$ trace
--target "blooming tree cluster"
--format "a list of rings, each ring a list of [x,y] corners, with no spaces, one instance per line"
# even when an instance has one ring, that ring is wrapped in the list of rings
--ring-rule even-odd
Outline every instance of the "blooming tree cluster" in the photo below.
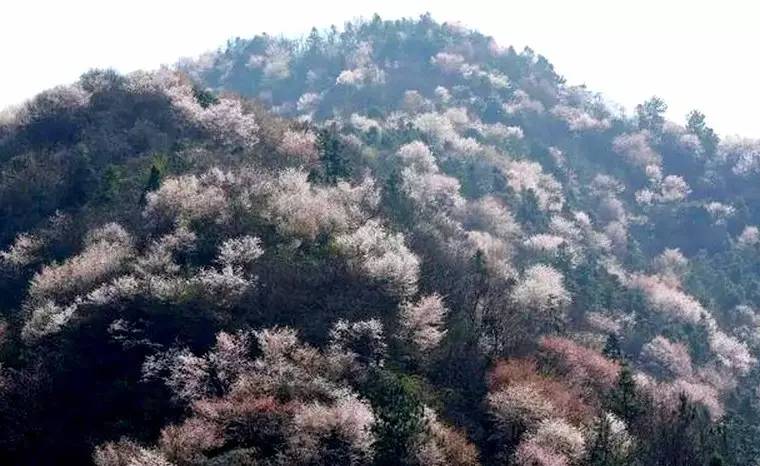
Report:
[[[719,146],[718,151],[720,159],[726,163],[734,174],[739,176],[746,177],[756,173],[760,170],[760,143],[758,140],[738,137],[729,137],[722,141]]]
[[[535,162],[523,161],[513,161],[505,165],[504,173],[511,188],[518,193],[522,194],[527,191],[531,191],[538,199],[539,207],[543,210],[552,212],[561,210],[564,203],[564,198],[561,185],[552,175],[544,173],[541,165]]]
[[[361,42],[357,47],[351,56],[348,57],[347,62],[348,68],[343,70],[337,77],[336,82],[339,85],[351,87],[361,88],[367,85],[377,85],[385,83],[385,71],[373,62],[372,57],[372,45],[368,42]]]
[[[335,187],[324,187],[314,185],[308,181],[308,174],[300,170],[289,169],[280,173],[276,179],[262,188],[265,205],[258,213],[274,223],[282,233],[305,239],[313,240],[321,233],[339,232],[358,227],[367,217],[369,212],[378,202],[378,196],[372,179],[368,178],[360,185],[354,186],[342,181]]]
[[[417,303],[406,303],[402,305],[399,316],[400,324],[407,339],[420,351],[424,353],[430,351],[438,345],[446,334],[445,325],[445,318],[448,311],[440,295],[431,295],[421,298]]]
[[[642,349],[642,354],[647,361],[654,365],[656,369],[671,376],[682,377],[690,377],[693,372],[692,360],[687,347],[683,343],[673,342],[662,336],[658,336],[648,343]]]
[[[689,400],[706,408],[711,417],[717,420],[725,413],[724,408],[720,398],[720,394],[716,388],[708,384],[683,378],[678,378],[671,382],[659,382],[644,374],[641,373],[636,375],[636,380],[637,386],[651,397],[663,408],[671,410],[676,409],[680,397],[684,396]]]
[[[736,213],[735,207],[730,204],[713,201],[714,202],[709,202],[704,205],[705,210],[709,213],[715,223],[719,225],[725,225],[728,219],[732,218]]]
[[[602,390],[612,388],[617,381],[620,367],[618,363],[607,358],[595,351],[580,345],[569,339],[560,337],[543,337],[539,343],[543,356],[552,368],[565,376],[571,384],[581,387],[595,386]]]
[[[224,190],[216,182],[219,178],[210,174],[206,176],[185,175],[177,178],[170,178],[164,181],[158,190],[147,194],[144,215],[158,225],[170,225],[176,222],[205,220],[214,221],[222,221],[227,211],[229,201]],[[226,177],[227,173],[220,176]]]
[[[507,88],[509,85],[509,79],[498,71],[490,71],[484,70],[478,65],[467,63],[465,57],[458,53],[440,52],[430,58],[430,63],[439,69],[445,74],[462,76],[466,80],[477,78],[487,80],[494,88],[499,89]]]
[[[570,303],[572,298],[564,285],[564,278],[560,272],[548,265],[539,264],[528,268],[512,292],[512,298],[517,305],[530,309],[540,314],[555,313],[561,314]]]
[[[424,416],[426,427],[417,440],[414,457],[421,464],[436,466],[454,465],[461,466],[475,466],[480,464],[477,449],[467,441],[466,437],[459,431],[447,425],[439,419],[435,412],[429,408],[425,407]]]
[[[215,346],[204,356],[196,356],[184,349],[176,349],[151,357],[144,366],[145,378],[162,378],[176,396],[190,404],[191,416],[181,423],[165,427],[156,448],[147,449],[126,441],[104,444],[95,451],[95,463],[107,465],[116,458],[134,462],[144,455],[151,455],[161,464],[193,464],[208,457],[221,444],[242,446],[262,438],[279,439],[284,457],[297,464],[309,464],[321,458],[334,457],[351,464],[365,464],[372,456],[374,414],[368,403],[353,392],[344,379],[346,367],[340,364],[347,359],[339,354],[322,353],[300,342],[294,331],[285,328],[264,330],[255,333],[219,334]],[[254,359],[251,354],[254,341],[262,354]]]
[[[551,113],[558,118],[564,121],[571,131],[598,131],[608,129],[611,125],[610,120],[606,118],[598,119],[593,116],[582,109],[575,107],[560,104],[552,108]]]
[[[373,220],[369,221],[350,234],[339,235],[335,239],[335,245],[338,251],[346,257],[350,266],[354,269],[381,283],[384,283],[401,296],[410,296],[416,292],[419,269],[419,259],[404,245],[404,237],[401,233],[391,234],[377,222]]]
[[[242,149],[248,151],[252,150],[259,141],[259,126],[253,114],[244,110],[241,100],[224,97],[209,105],[202,105],[195,96],[192,84],[180,75],[167,69],[162,69],[153,73],[141,72],[136,72],[128,76],[127,89],[136,94],[149,95],[162,95],[168,98],[177,115],[205,133],[209,137],[226,149]]]
[[[679,249],[675,248],[667,248],[658,256],[654,258],[653,263],[654,269],[664,280],[674,284],[676,286],[680,285],[681,279],[688,271],[688,259],[683,255]]]
[[[708,343],[718,363],[723,367],[736,374],[746,374],[752,364],[756,363],[756,358],[751,354],[746,344],[727,334],[719,328],[717,323],[711,313],[700,304],[697,300],[680,290],[677,284],[657,276],[635,275],[630,282],[630,286],[643,291],[650,305],[656,310],[663,313],[668,319],[688,324],[705,326],[709,335]],[[657,344],[662,348],[661,342]]]
[[[494,368],[489,379],[490,392],[487,398],[488,408],[500,434],[513,442],[518,441],[512,457],[517,464],[534,465],[577,464],[584,458],[588,442],[587,427],[593,423],[593,408],[584,402],[584,397],[578,390],[577,386],[569,385],[540,373],[535,362],[528,360],[511,360],[501,362]],[[617,421],[618,433],[621,440],[627,435],[624,423]]]
[[[28,340],[34,340],[50,333],[55,333],[73,316],[83,295],[101,283],[118,274],[123,270],[134,253],[132,238],[119,224],[111,223],[93,231],[88,235],[84,250],[79,254],[60,264],[45,265],[33,278],[30,284],[26,306],[29,310],[29,315],[23,330],[24,337]]]
[[[307,131],[300,131],[289,129],[284,132],[279,148],[285,155],[301,160],[306,165],[312,165],[318,158],[318,153],[316,145],[316,136],[313,132]]]
[[[439,150],[448,149],[464,156],[471,156],[479,154],[483,149],[480,145],[474,138],[461,136],[459,132],[466,126],[469,121],[466,111],[462,109],[452,109],[444,114],[436,113],[425,113],[417,116],[414,120],[414,125],[422,132],[430,137],[434,142]]]
[[[504,104],[504,109],[507,114],[527,113],[530,112],[537,114],[543,113],[545,109],[544,105],[539,101],[534,99],[527,93],[523,90],[519,89],[515,91],[512,100]]]
[[[18,270],[26,267],[40,260],[40,254],[45,245],[43,239],[31,234],[22,233],[17,235],[12,244],[5,250],[0,252],[0,268],[7,270]]]
[[[661,155],[656,152],[651,145],[651,135],[645,131],[627,134],[616,137],[613,143],[613,147],[614,151],[623,156],[627,162],[636,167],[643,169],[652,166],[660,168],[661,162]]]
[[[699,323],[703,316],[709,316],[708,312],[697,300],[675,287],[669,284],[661,278],[657,276],[638,275],[633,277],[630,283],[635,288],[642,290],[651,306],[656,310],[661,312],[669,318],[679,321],[695,324]]]
[[[264,55],[252,55],[248,62],[248,67],[256,69],[261,69],[265,78],[273,80],[282,80],[290,77],[290,70],[291,52],[287,43],[282,43],[273,42],[268,45]]]
[[[756,226],[746,226],[743,230],[741,234],[737,238],[736,243],[741,247],[753,247],[760,243],[760,229]]]

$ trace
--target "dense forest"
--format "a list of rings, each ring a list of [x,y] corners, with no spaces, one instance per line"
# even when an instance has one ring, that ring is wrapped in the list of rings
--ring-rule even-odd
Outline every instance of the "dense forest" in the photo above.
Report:
[[[482,34],[424,16],[413,20],[360,20],[295,39],[267,35],[231,40],[219,50],[157,70],[122,75],[112,70],[90,70],[75,83],[54,88],[0,114],[0,464],[130,466],[319,465],[719,466],[760,465],[760,140],[718,137],[697,109],[678,122],[665,120],[666,103],[655,96],[628,114],[592,90],[568,84],[547,59],[529,49],[518,52]]]

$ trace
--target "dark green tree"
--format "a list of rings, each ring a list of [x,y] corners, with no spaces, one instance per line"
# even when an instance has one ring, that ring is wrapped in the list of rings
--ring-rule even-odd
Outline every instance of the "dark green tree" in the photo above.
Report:
[[[99,194],[102,199],[106,201],[112,201],[117,197],[123,178],[123,174],[118,166],[110,165],[105,171],[102,176],[101,183],[100,192]]]
[[[541,210],[538,199],[533,191],[529,190],[523,193],[522,197],[517,209],[516,218],[531,233],[543,231],[548,227],[549,219],[546,213]]]
[[[387,466],[401,464],[413,464],[412,454],[413,442],[426,426],[423,415],[423,405],[414,385],[410,378],[384,369],[378,369],[371,376],[368,386],[368,397],[372,405],[377,418],[374,428],[376,437],[375,450],[375,464],[379,466]]]
[[[714,156],[719,142],[719,138],[712,128],[708,127],[706,123],[706,118],[704,114],[696,110],[692,110],[687,116],[687,127],[690,131],[698,136],[701,144],[705,151],[705,154],[708,158]]]
[[[198,86],[194,86],[192,90],[194,96],[199,105],[203,108],[207,108],[218,103],[218,98],[211,92]]]
[[[63,207],[79,207],[86,203],[91,193],[96,192],[98,186],[96,173],[86,149],[76,152],[69,167],[68,180],[68,188],[65,194],[63,202]]]
[[[150,169],[148,179],[143,190],[140,200],[141,205],[144,205],[148,193],[157,190],[160,186],[166,171],[166,160],[162,157],[155,157]]]
[[[636,390],[636,384],[631,369],[627,364],[623,364],[618,377],[617,385],[612,391],[609,396],[609,407],[611,411],[619,416],[629,425],[636,421],[640,415],[642,415],[644,411],[643,401]]]
[[[619,360],[622,358],[622,352],[619,339],[617,335],[611,332],[608,336],[603,349],[603,354],[610,359]]]
[[[336,125],[333,124],[331,127],[320,130],[317,139],[317,146],[319,150],[320,160],[320,166],[310,174],[310,179],[330,184],[335,184],[338,180],[351,178],[351,166],[347,151],[346,145],[342,142],[338,133]]]
[[[660,133],[665,122],[664,114],[667,110],[668,106],[661,98],[655,96],[641,104],[637,105],[636,110],[639,129],[645,130],[649,130],[657,134]]]

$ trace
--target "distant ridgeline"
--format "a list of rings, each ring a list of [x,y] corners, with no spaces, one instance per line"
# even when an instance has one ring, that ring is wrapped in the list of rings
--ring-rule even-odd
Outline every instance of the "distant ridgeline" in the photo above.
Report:
[[[419,20],[357,21],[295,41],[266,35],[230,41],[225,48],[167,69],[123,75],[107,70],[88,71],[74,84],[47,90],[23,105],[0,113],[0,463],[26,465],[93,464],[100,466],[327,465],[747,465],[760,461],[759,335],[760,330],[760,141],[718,138],[699,111],[690,112],[684,125],[664,120],[665,102],[653,97],[629,117],[589,89],[568,85],[543,56],[501,47],[487,36],[423,16]]]

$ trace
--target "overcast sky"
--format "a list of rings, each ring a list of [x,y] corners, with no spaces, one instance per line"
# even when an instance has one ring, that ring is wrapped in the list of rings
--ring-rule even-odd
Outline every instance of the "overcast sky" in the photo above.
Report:
[[[760,138],[760,58],[757,51],[760,44],[760,2],[749,0],[704,1],[700,0],[496,0],[430,1],[412,0],[354,1],[334,0],[309,1],[171,0],[0,0],[0,107],[20,102],[46,88],[73,81],[85,70],[95,67],[112,67],[124,72],[175,62],[180,56],[193,56],[223,44],[231,36],[249,37],[261,32],[291,36],[305,35],[313,25],[324,27],[377,12],[385,18],[417,16],[429,10],[437,21],[458,21],[519,49],[526,45],[547,57],[571,84],[584,84],[629,108],[655,94],[668,102],[670,118],[681,122],[689,109],[698,108],[707,114],[708,122],[722,134],[739,134]]]

